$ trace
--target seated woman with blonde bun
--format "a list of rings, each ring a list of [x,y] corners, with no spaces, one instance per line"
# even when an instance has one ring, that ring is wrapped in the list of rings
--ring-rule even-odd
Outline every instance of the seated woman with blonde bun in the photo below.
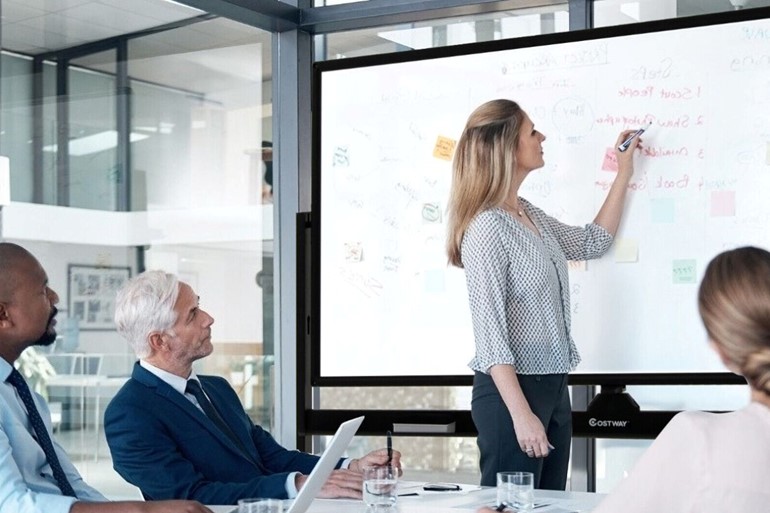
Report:
[[[708,265],[698,293],[698,307],[712,347],[729,370],[745,377],[749,385],[750,401],[743,409],[729,413],[683,412],[675,416],[643,455],[630,473],[592,513],[677,512],[724,511],[747,512],[770,511],[770,486],[767,479],[770,474],[770,252],[754,247],[743,247],[719,254]]]

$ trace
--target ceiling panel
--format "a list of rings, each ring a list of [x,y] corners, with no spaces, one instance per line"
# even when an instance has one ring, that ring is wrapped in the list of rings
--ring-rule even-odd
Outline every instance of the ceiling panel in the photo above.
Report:
[[[23,4],[47,12],[55,12],[77,6],[79,5],[93,2],[95,0],[3,0],[3,10],[8,4],[15,3]]]
[[[56,13],[55,16],[60,16],[70,19],[83,21],[111,29],[115,35],[134,32],[153,27],[159,25],[158,19],[135,12],[121,9],[99,2],[93,2],[88,4],[84,4]]]
[[[2,17],[3,25],[14,23],[28,19],[43,16],[46,12],[45,10],[17,2],[5,1],[2,5]]]
[[[159,0],[2,0],[3,30],[2,48],[20,53],[33,54],[59,50],[120,35],[138,31],[200,15],[200,11],[180,5]]]

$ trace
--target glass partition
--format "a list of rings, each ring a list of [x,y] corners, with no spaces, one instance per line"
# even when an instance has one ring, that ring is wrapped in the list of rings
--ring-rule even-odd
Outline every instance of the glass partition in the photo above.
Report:
[[[766,0],[654,0],[637,1],[616,0],[594,0],[594,26],[598,27],[619,25],[673,18],[699,15],[722,12],[744,8],[749,8],[770,6],[770,1]]]
[[[66,75],[68,142],[68,185],[60,184],[60,204],[74,207],[113,211],[118,210],[119,192],[117,185],[122,178],[123,171],[118,164],[118,130],[116,114],[116,50],[110,50],[89,56],[89,62],[97,61],[103,63],[98,72],[80,66],[78,58],[72,60]]]
[[[316,36],[316,45],[323,50],[316,60],[329,60],[343,58],[449,46],[461,44],[567,31],[569,30],[569,18],[568,5],[566,3],[542,8],[523,9],[520,11],[506,11],[488,14],[410,24],[395,25]]]
[[[33,71],[33,59],[27,56],[4,51],[0,55],[0,74],[2,89],[0,96],[1,107],[0,122],[0,147],[4,156],[14,163],[10,170],[11,174],[11,197],[20,201],[33,201],[34,176],[30,171],[33,167],[32,135],[33,113],[33,91],[30,78]]]
[[[162,0],[146,1],[142,12],[105,4],[49,3],[25,10],[15,1],[3,0],[0,154],[10,157],[11,204],[2,209],[2,237],[27,247],[41,262],[60,298],[57,326],[60,337],[51,348],[29,350],[21,364],[30,372],[35,386],[51,402],[56,435],[89,483],[113,499],[141,497],[138,491],[113,472],[102,423],[105,406],[130,376],[136,357],[111,323],[117,268],[134,275],[144,269],[157,268],[176,273],[201,296],[201,305],[216,319],[211,331],[215,353],[197,363],[196,372],[219,375],[230,381],[252,418],[269,430],[274,424],[275,344],[273,338],[273,205],[270,190],[272,180],[271,33]],[[69,271],[75,264],[80,269],[81,291]]]

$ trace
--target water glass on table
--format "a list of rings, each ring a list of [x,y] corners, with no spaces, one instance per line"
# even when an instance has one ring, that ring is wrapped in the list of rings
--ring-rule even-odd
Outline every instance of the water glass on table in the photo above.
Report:
[[[238,500],[238,508],[237,513],[282,513],[283,509],[283,504],[282,500],[261,498],[247,498]]]
[[[397,500],[397,491],[398,471],[396,467],[388,465],[383,466],[368,466],[363,468],[363,498],[368,507],[375,509],[388,508],[395,505]]]
[[[498,506],[503,505],[517,512],[529,512],[533,510],[534,506],[534,475],[530,472],[497,472],[497,502]]]

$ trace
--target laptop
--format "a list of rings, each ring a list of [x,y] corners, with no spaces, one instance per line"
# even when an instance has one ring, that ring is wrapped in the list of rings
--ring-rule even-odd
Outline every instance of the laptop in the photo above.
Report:
[[[285,513],[305,513],[338,463],[364,419],[364,415],[342,423],[302,487]]]

